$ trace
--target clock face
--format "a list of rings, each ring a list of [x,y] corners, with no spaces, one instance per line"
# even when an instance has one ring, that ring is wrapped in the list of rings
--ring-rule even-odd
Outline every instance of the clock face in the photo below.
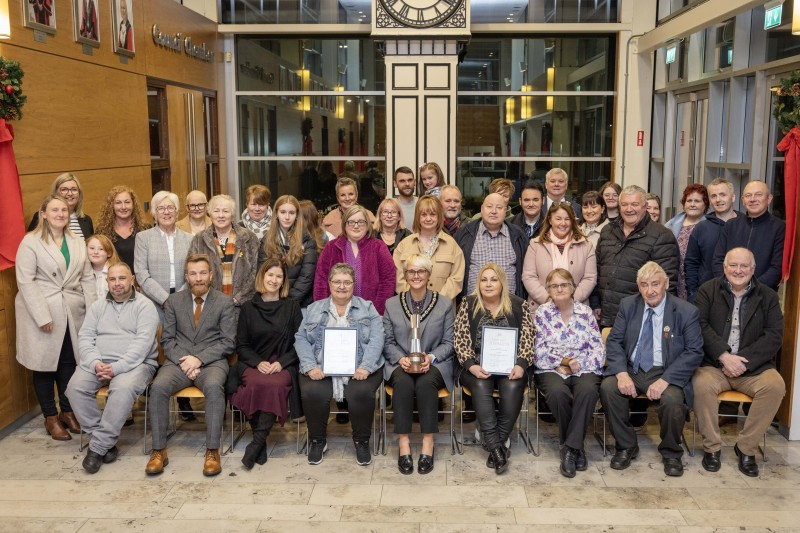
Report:
[[[392,18],[402,25],[421,28],[435,26],[446,20],[459,8],[463,0],[379,0],[380,4]]]

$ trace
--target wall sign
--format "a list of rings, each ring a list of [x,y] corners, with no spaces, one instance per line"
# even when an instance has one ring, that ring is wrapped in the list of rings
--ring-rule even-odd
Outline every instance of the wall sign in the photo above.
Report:
[[[208,49],[205,43],[199,45],[195,45],[191,36],[185,36],[181,33],[169,34],[160,31],[158,24],[154,24],[151,31],[153,39],[156,45],[166,49],[173,50],[177,52],[184,52],[187,56],[194,57],[203,61],[210,62],[214,59],[214,52]]]

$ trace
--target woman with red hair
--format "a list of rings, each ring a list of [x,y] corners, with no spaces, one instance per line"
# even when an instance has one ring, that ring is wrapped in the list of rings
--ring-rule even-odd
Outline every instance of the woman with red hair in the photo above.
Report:
[[[688,297],[685,280],[684,262],[689,241],[692,232],[698,223],[705,219],[705,214],[709,208],[710,202],[706,187],[701,184],[690,184],[684,190],[681,201],[684,211],[667,222],[665,226],[672,231],[678,242],[680,253],[679,273],[677,291],[678,296],[684,300]]]

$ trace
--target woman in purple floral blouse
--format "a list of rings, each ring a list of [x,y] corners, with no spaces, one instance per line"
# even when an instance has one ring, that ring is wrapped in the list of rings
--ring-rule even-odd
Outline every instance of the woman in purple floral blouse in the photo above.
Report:
[[[604,361],[604,347],[599,329],[590,307],[574,300],[575,285],[572,275],[566,269],[556,268],[546,278],[546,286],[550,299],[538,308],[535,315],[535,381],[538,388],[545,394],[546,401],[558,423],[561,465],[560,470],[565,477],[574,477],[577,470],[587,470],[587,461],[584,449],[586,426],[594,411],[599,397],[599,389]]]

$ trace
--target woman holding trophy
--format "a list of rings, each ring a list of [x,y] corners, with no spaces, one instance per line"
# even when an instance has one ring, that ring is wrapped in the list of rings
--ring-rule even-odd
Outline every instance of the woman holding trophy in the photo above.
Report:
[[[384,352],[384,377],[393,390],[392,401],[394,412],[394,425],[399,447],[398,470],[405,475],[411,474],[414,469],[409,437],[411,431],[415,397],[423,440],[417,467],[418,474],[427,474],[434,469],[434,434],[438,432],[438,391],[444,387],[452,391],[453,383],[453,331],[455,318],[451,299],[427,288],[433,267],[431,260],[426,256],[415,254],[410,256],[404,261],[403,274],[409,289],[388,300],[383,318],[385,335]]]

